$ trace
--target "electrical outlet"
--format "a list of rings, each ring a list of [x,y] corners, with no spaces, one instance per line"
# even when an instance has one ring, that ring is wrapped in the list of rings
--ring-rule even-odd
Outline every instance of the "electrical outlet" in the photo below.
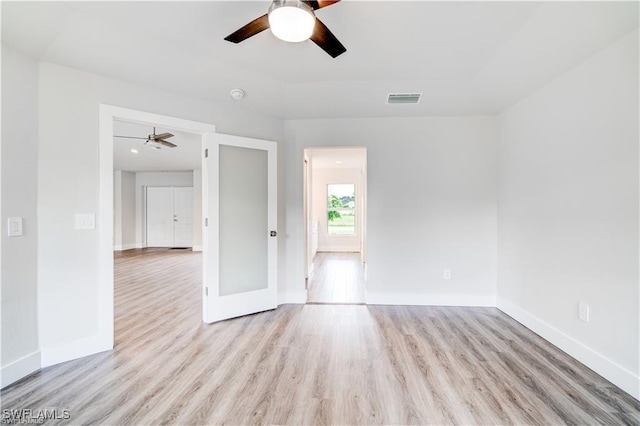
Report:
[[[452,276],[452,270],[448,268],[443,270],[443,276],[444,280],[451,280]]]
[[[9,237],[13,237],[22,236],[23,234],[23,221],[22,217],[11,217],[9,218],[8,219],[8,235]]]
[[[95,214],[75,214],[75,230],[86,230],[95,229]]]
[[[589,317],[590,309],[589,305],[585,302],[579,302],[578,307],[578,317],[581,321],[588,322],[589,322]]]

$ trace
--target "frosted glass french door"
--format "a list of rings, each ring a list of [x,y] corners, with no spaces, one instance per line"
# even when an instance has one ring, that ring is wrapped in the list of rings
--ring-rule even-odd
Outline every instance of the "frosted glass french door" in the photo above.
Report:
[[[193,243],[193,187],[147,187],[146,198],[147,247],[191,247]]]
[[[205,140],[205,157],[203,165],[203,174],[205,190],[204,275],[204,320],[208,323],[277,308],[277,195],[276,146],[275,142],[218,134],[209,140]]]

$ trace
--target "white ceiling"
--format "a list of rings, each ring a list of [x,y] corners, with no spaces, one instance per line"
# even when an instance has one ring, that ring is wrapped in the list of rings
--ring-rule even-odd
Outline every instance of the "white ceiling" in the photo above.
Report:
[[[167,139],[178,146],[174,148],[168,148],[164,147],[160,149],[144,145],[145,140],[122,138],[114,138],[114,170],[120,170],[136,172],[185,171],[201,169],[201,136],[166,128],[156,127],[156,134],[167,132],[174,134],[174,137]],[[114,135],[142,137],[146,138],[154,129],[150,126],[118,121],[114,121]],[[132,153],[130,149],[136,149],[139,153]]]
[[[270,1],[237,1],[179,2],[2,2],[2,41],[40,59],[186,95],[231,104],[229,91],[238,86],[248,93],[241,107],[282,118],[495,114],[638,27],[638,2],[526,2],[344,1],[317,11],[317,15],[349,50],[334,60],[309,41],[297,44],[282,43],[267,30],[237,45],[222,40],[225,36],[255,18],[267,12]],[[423,92],[423,99],[419,105],[386,105],[386,98],[389,92]]]

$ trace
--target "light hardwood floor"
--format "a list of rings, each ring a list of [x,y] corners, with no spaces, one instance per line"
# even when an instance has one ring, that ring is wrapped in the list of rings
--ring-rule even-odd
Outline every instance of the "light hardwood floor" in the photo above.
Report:
[[[275,310],[210,325],[201,323],[200,278],[200,253],[162,250],[135,250],[116,255],[116,349],[45,369],[1,391],[3,409],[69,408],[72,424],[283,424],[300,425],[323,424],[636,424],[640,423],[640,403],[494,308],[305,305],[284,305]]]
[[[365,292],[364,269],[361,260],[360,253],[346,253],[318,252],[314,259],[314,269],[308,285],[308,303],[361,304],[365,303]]]

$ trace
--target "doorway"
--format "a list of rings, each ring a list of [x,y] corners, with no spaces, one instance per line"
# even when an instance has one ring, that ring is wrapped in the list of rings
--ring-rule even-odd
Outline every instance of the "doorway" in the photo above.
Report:
[[[307,303],[348,304],[366,304],[366,233],[367,199],[366,148],[358,147],[340,147],[338,148],[308,148],[304,150],[304,195],[305,253],[304,259],[305,283],[307,294]]]
[[[208,124],[108,105],[101,104],[99,110],[100,147],[99,151],[100,165],[99,210],[98,220],[99,240],[99,267],[98,274],[100,278],[98,299],[99,303],[98,315],[99,321],[98,336],[77,349],[76,353],[82,356],[114,348],[114,325],[115,321],[114,306],[114,246],[116,230],[114,226],[118,220],[115,201],[114,181],[118,174],[114,172],[115,145],[114,140],[114,122],[121,122],[147,126],[156,126],[192,134],[198,139],[197,147],[202,165],[202,145],[215,135],[215,126]],[[193,187],[197,185],[202,189],[202,173],[194,173],[192,177]],[[134,208],[133,218],[142,214],[137,202]],[[206,265],[202,264],[200,275],[206,272]],[[204,292],[200,286],[200,298],[204,299]],[[202,205],[193,212],[202,211]],[[135,241],[144,241],[144,237]],[[198,217],[194,220],[202,221]],[[207,249],[203,247],[205,254]],[[153,150],[158,152],[163,150]]]
[[[148,124],[113,120],[114,217],[114,256],[114,345],[121,349],[132,342],[128,337],[134,328],[141,333],[148,332],[151,323],[163,322],[165,327],[178,330],[193,326],[201,321],[201,313],[191,307],[201,304],[202,272],[202,207],[202,135],[165,126],[160,123]],[[150,135],[163,135],[172,142],[168,145],[149,143]],[[177,313],[166,317],[167,310]]]

